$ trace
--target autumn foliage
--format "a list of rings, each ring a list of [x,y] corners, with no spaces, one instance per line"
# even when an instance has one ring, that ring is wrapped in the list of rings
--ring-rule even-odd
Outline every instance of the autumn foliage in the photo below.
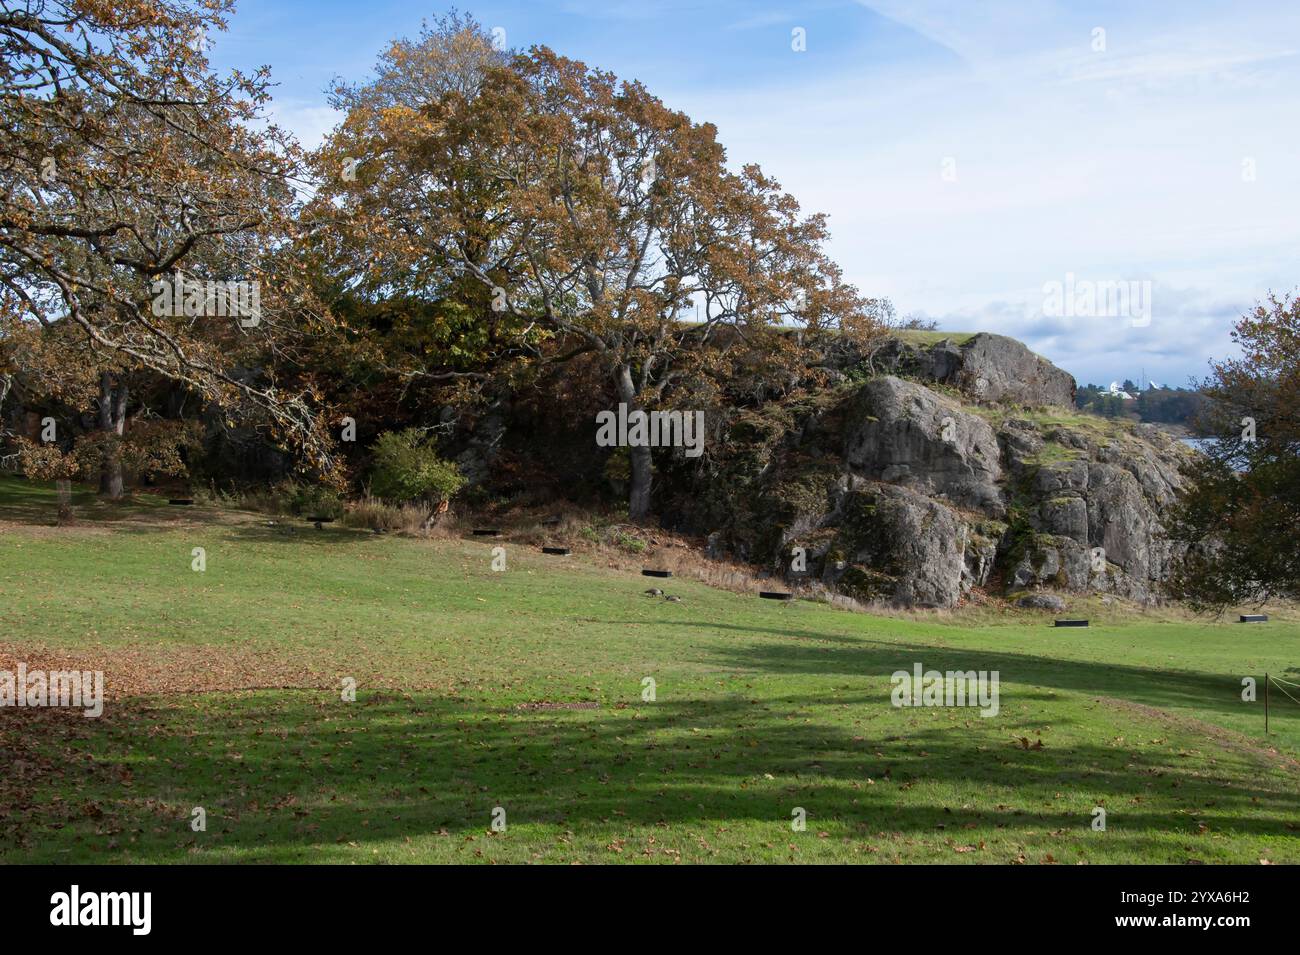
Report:
[[[428,427],[449,409],[483,407],[504,389],[535,387],[571,366],[635,410],[717,400],[737,381],[780,390],[807,361],[801,330],[864,341],[878,331],[877,313],[825,255],[826,219],[809,214],[755,165],[730,165],[713,127],[668,108],[645,88],[543,49],[502,51],[473,19],[454,14],[386,51],[372,79],[333,91],[341,122],[311,157],[265,118],[268,74],[218,76],[205,59],[205,37],[224,28],[230,2],[0,2],[0,118],[9,144],[0,163],[0,359],[11,397],[99,408],[95,432],[56,452],[23,443],[22,460],[33,476],[100,468],[104,493],[121,494],[123,469],[182,470],[186,438],[151,425],[139,392],[159,380],[190,396],[226,434],[245,426],[290,452],[309,478],[339,485],[367,470],[336,438],[340,409],[366,402],[374,419],[363,430],[369,439],[403,425]],[[183,282],[256,282],[262,306],[257,322],[157,309],[157,283],[176,274]],[[637,520],[649,514],[653,469],[650,448],[632,448],[629,511]],[[147,435],[154,444],[151,458],[135,453]]]
[[[1175,509],[1173,536],[1191,548],[1171,586],[1171,594],[1200,607],[1216,611],[1240,603],[1300,597],[1300,539],[1290,530],[1300,523],[1300,371],[1300,297],[1272,296],[1239,321],[1233,334],[1242,357],[1214,363],[1211,377],[1200,385],[1209,402],[1201,427],[1215,438],[1191,470],[1192,488]]]

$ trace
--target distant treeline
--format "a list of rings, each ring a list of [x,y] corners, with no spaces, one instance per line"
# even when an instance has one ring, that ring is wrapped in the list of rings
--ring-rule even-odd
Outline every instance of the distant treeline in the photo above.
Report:
[[[1080,386],[1077,390],[1076,404],[1079,409],[1107,417],[1116,418],[1126,417],[1148,423],[1165,423],[1189,426],[1206,399],[1199,391],[1180,388],[1158,387],[1140,391],[1138,386],[1130,380],[1125,380],[1120,388],[1133,398],[1128,399],[1113,393],[1106,387],[1090,384]]]

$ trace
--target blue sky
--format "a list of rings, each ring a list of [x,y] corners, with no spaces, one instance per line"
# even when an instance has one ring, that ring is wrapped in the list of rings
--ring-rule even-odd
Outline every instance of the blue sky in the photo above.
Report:
[[[640,0],[533,0],[459,4],[487,27],[502,27],[511,48],[537,44],[644,83],[670,106],[717,125],[731,163],[758,162],[809,210],[830,214],[831,253],[865,294],[890,296],[901,314],[923,314],[950,330],[988,330],[1016,336],[1087,382],[1139,377],[1180,385],[1229,352],[1232,321],[1271,290],[1291,293],[1300,280],[1300,6],[1286,1],[1103,3],[813,0],[809,2]],[[323,93],[332,77],[364,79],[387,41],[417,34],[421,20],[447,8],[387,0],[242,0],[226,33],[214,37],[213,60],[218,67],[270,65],[277,83],[275,117],[312,145],[336,122]],[[1045,285],[1066,283],[1150,282],[1150,318],[1048,307]],[[795,29],[803,30],[806,49],[793,50]]]

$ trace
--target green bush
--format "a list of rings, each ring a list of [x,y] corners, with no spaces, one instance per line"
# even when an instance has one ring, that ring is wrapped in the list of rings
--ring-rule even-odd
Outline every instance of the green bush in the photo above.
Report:
[[[644,553],[647,549],[648,545],[643,539],[619,532],[615,534],[614,541],[618,546],[625,550],[635,554]]]
[[[630,455],[626,447],[619,447],[612,452],[607,459],[604,466],[604,474],[607,479],[616,482],[628,482],[631,477],[631,470]]]
[[[416,501],[439,502],[450,498],[467,483],[457,465],[439,457],[431,439],[416,427],[396,432],[386,432],[380,435],[373,448],[373,466],[371,490],[374,495],[392,503]]]
[[[344,505],[338,492],[329,488],[317,485],[292,483],[286,488],[287,508],[290,513],[307,517],[324,517],[336,519],[343,515]]]

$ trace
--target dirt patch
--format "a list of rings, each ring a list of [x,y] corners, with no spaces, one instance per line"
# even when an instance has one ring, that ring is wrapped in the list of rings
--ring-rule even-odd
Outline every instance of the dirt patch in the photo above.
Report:
[[[112,525],[79,524],[56,526],[53,522],[46,524],[0,520],[0,534],[9,537],[21,537],[36,540],[67,538],[72,535],[81,536],[105,536],[113,530]]]
[[[141,530],[164,530],[211,525],[244,526],[266,523],[267,516],[258,513],[228,510],[220,511],[203,506],[175,507],[152,506],[144,508],[127,505],[119,507],[96,505],[87,507],[74,507],[73,521],[63,525],[55,524],[53,509],[47,516],[38,509],[31,509],[29,519],[13,519],[13,509],[9,509],[9,516],[0,520],[0,533],[19,535],[36,539],[52,539],[83,536],[100,536],[126,528]]]
[[[388,692],[407,699],[411,693],[447,694],[456,699],[465,684],[438,659],[426,656],[407,662],[373,658],[364,646],[334,651],[321,648],[271,648],[218,644],[132,644],[53,648],[38,644],[0,642],[0,670],[15,671],[21,661],[29,671],[78,670],[104,673],[104,699],[110,703],[142,697],[280,690],[326,691],[338,695],[344,678],[355,679],[357,693]]]
[[[297,656],[237,647],[196,645],[97,647],[72,650],[56,650],[40,646],[0,643],[0,670],[16,671],[18,663],[24,663],[28,672],[63,670],[98,671],[104,673],[104,693],[107,701],[137,696],[276,689],[335,689],[339,684],[338,672],[317,656],[308,662]]]

